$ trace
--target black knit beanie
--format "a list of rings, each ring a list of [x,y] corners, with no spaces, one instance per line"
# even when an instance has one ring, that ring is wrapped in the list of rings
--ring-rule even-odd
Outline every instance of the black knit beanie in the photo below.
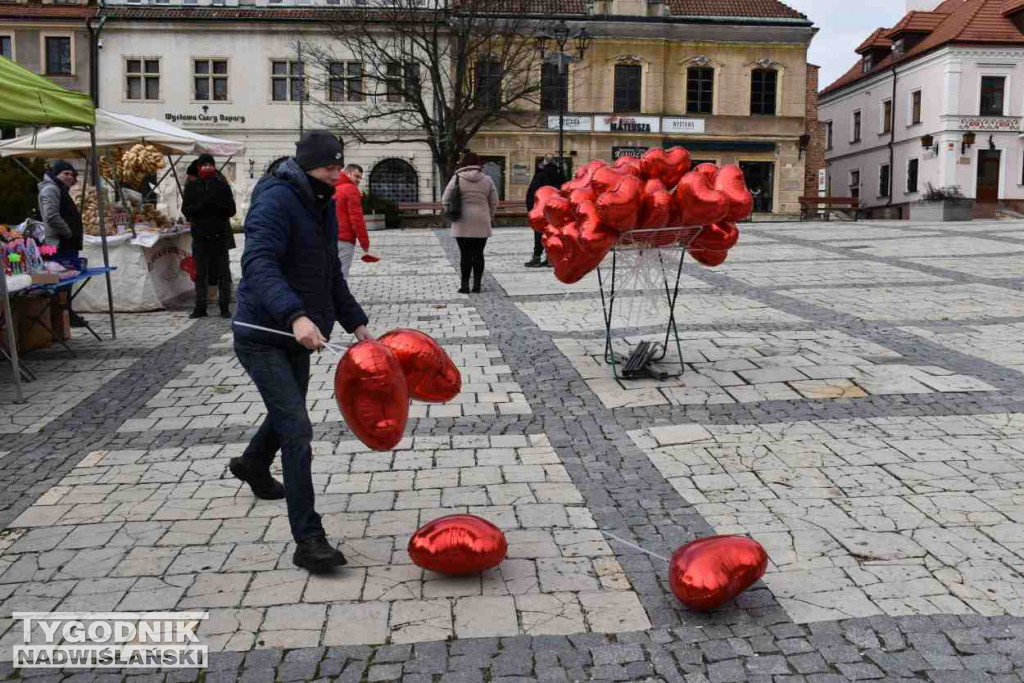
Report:
[[[298,143],[295,158],[300,168],[307,172],[317,168],[334,165],[343,165],[343,148],[335,136],[326,130],[312,130],[304,133]]]

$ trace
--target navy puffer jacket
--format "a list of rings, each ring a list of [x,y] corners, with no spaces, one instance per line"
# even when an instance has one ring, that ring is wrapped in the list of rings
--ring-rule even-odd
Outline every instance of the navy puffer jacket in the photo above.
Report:
[[[278,165],[256,185],[245,223],[245,244],[242,259],[242,279],[238,289],[235,320],[289,332],[293,321],[303,315],[308,316],[326,337],[330,336],[335,319],[350,333],[369,322],[366,314],[352,295],[342,275],[337,250],[337,223],[333,201],[329,192],[319,203],[309,178],[292,158]],[[234,325],[234,333],[237,339],[299,350],[303,348],[296,342],[283,337]]]

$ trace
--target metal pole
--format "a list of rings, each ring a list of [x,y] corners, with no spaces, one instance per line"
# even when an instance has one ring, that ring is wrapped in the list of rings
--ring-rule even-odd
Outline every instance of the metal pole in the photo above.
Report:
[[[13,372],[16,392],[16,403],[23,403],[24,399],[21,381],[21,373],[14,329],[15,322],[13,318],[5,274],[0,269],[0,293],[3,299],[7,344]]]
[[[98,166],[95,125],[90,130],[91,152],[94,186],[96,190],[102,252],[105,270],[105,276],[108,299],[108,306],[111,328],[111,337],[116,340],[116,326],[114,312],[108,248],[105,221],[105,197],[101,185],[101,180]]]
[[[563,179],[567,177],[564,158],[564,119],[565,101],[567,93],[563,91],[559,93],[559,168]],[[564,56],[564,43],[559,45],[559,87],[561,90],[562,81],[565,75]]]
[[[306,94],[305,73],[304,65],[302,59],[302,46],[301,39],[297,39],[297,44],[298,66],[300,74],[299,111],[299,132],[301,138],[304,128],[304,103]]]

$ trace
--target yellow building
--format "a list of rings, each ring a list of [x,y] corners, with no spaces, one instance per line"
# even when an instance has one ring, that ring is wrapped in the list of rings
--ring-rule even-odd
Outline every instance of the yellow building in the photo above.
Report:
[[[807,48],[816,31],[809,19],[776,0],[669,0],[609,0],[564,17],[572,31],[584,26],[594,38],[581,60],[568,66],[566,112],[563,120],[565,157],[570,170],[592,159],[609,160],[655,147],[687,146],[694,160],[741,165],[756,196],[755,212],[790,215],[799,213],[799,197],[812,191],[816,170],[806,167],[807,151],[817,139],[817,67],[807,64]],[[483,156],[505,199],[523,199],[538,159],[558,151],[557,77],[547,80],[535,126],[526,129],[510,126],[492,126],[472,140],[472,150]],[[572,54],[572,40],[565,51]]]

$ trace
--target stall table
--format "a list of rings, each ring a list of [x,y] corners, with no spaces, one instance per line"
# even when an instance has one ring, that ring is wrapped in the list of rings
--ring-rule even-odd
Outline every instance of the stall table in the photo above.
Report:
[[[38,296],[45,297],[45,303],[38,313],[27,315],[27,320],[30,329],[40,325],[52,334],[52,328],[45,320],[51,316],[51,307],[58,309],[63,305],[59,298],[62,292],[70,292],[70,296],[65,310],[70,310],[71,304],[78,295],[93,277],[104,275],[115,271],[117,267],[98,267],[87,269],[74,276],[53,284],[33,284],[19,291],[15,296],[20,297]],[[84,328],[99,341],[103,341],[86,321]],[[74,352],[64,340],[55,337],[53,338],[74,356]]]

